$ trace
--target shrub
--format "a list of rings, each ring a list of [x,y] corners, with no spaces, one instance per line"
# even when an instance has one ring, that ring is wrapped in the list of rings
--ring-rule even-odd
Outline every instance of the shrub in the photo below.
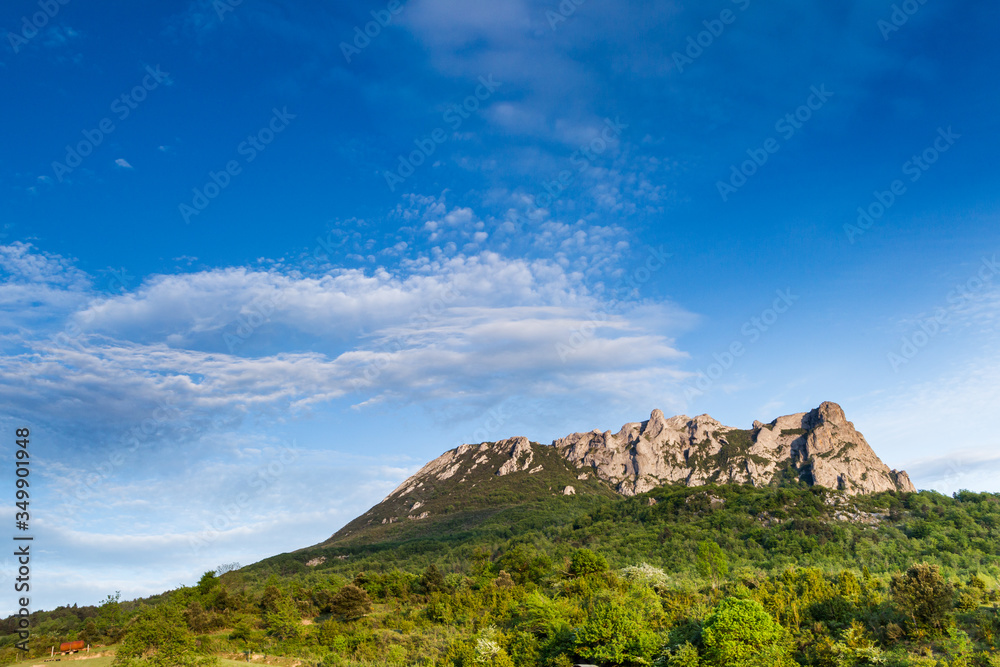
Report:
[[[915,625],[919,627],[940,629],[948,617],[954,605],[954,590],[952,585],[946,581],[940,573],[938,566],[922,563],[911,566],[904,574],[897,573],[892,576],[891,585],[893,600],[898,610],[909,617]]]
[[[702,632],[704,647],[705,664],[720,667],[794,667],[795,663],[791,658],[788,634],[764,609],[757,601],[726,597],[706,619]]]
[[[349,619],[358,618],[372,611],[372,603],[366,591],[353,584],[347,584],[334,595],[330,603],[331,612],[338,616]]]
[[[574,552],[571,558],[570,574],[577,577],[600,573],[606,571],[608,568],[607,560],[603,556],[585,548],[581,548]]]

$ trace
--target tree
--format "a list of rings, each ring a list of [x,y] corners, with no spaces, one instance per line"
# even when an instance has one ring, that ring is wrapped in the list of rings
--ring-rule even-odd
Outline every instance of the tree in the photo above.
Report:
[[[129,626],[116,653],[113,664],[117,667],[148,664],[157,667],[194,667],[217,664],[218,660],[200,654],[197,650],[193,637],[187,628],[180,608],[174,603],[167,603],[157,607],[144,609]]]
[[[372,611],[372,604],[367,592],[363,589],[353,584],[347,584],[334,595],[331,601],[330,607],[333,614],[349,619],[360,617]]]
[[[420,580],[420,586],[425,594],[430,594],[436,592],[440,592],[445,590],[445,584],[444,577],[432,562],[425,570]]]
[[[212,591],[221,584],[214,571],[210,571],[203,574],[196,587],[199,594],[203,598],[212,592]]]
[[[696,562],[696,567],[699,575],[703,578],[711,580],[713,590],[717,589],[719,581],[728,575],[728,563],[725,554],[719,545],[712,541],[707,540],[699,543]]]
[[[704,647],[704,664],[716,667],[794,667],[796,663],[792,660],[790,643],[787,631],[766,612],[761,604],[753,600],[728,597],[724,599],[706,619],[702,632],[702,639]]]
[[[319,609],[320,613],[329,613],[331,610],[331,605],[335,594],[330,588],[323,586],[318,586],[312,590],[312,596],[313,604]]]
[[[551,569],[552,562],[545,554],[540,554],[531,546],[523,544],[518,544],[502,555],[496,563],[496,569],[508,572],[517,584],[524,584],[530,581],[538,584]]]
[[[86,623],[80,634],[80,639],[82,639],[89,644],[96,644],[100,636],[97,626],[94,620],[90,618]]]
[[[644,562],[638,565],[629,566],[624,568],[620,571],[621,578],[626,581],[645,586],[657,591],[665,590],[669,583],[669,578],[663,570]]]
[[[229,562],[216,567],[215,574],[220,577],[224,574],[230,572],[235,571],[240,569],[240,562]]]
[[[503,636],[494,626],[490,625],[481,630],[475,641],[474,647],[475,663],[489,667],[515,667],[507,653],[502,647]]]
[[[665,660],[657,662],[658,665],[664,662],[669,667],[699,667],[701,663],[697,648],[689,642],[688,641],[672,650],[665,653]]]
[[[192,631],[198,634],[202,634],[210,630],[214,624],[214,617],[206,611],[201,603],[194,599],[188,606],[184,613],[185,621]]]
[[[96,629],[99,634],[108,638],[110,643],[115,643],[119,641],[124,631],[124,627],[126,615],[120,604],[120,592],[117,590],[114,596],[110,595],[101,603],[96,621]]]
[[[647,665],[659,644],[657,635],[650,629],[652,612],[648,604],[643,604],[643,600],[613,594],[604,597],[595,603],[582,626],[576,632],[576,649],[579,655],[598,662],[619,665]]]
[[[263,632],[254,628],[252,620],[246,617],[240,619],[235,625],[228,638],[232,641],[240,642],[244,649],[254,651],[259,649],[264,637]]]
[[[269,634],[280,640],[297,639],[302,635],[301,619],[295,604],[290,598],[286,597],[281,599],[273,610],[266,612],[264,616],[265,628]]]
[[[275,585],[270,583],[265,589],[261,597],[260,605],[264,611],[273,611],[277,609],[282,599],[287,596]]]
[[[909,617],[916,626],[940,629],[954,607],[954,587],[941,576],[938,566],[925,563],[912,565],[904,574],[896,573],[892,576],[891,589],[893,600],[897,608]]]
[[[608,569],[608,563],[605,557],[590,550],[591,549],[581,548],[574,552],[571,558],[570,571],[571,575],[578,577],[604,572]]]

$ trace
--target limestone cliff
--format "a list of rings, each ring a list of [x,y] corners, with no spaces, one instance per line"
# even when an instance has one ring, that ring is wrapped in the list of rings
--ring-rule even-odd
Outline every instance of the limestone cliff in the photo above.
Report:
[[[849,495],[887,491],[916,491],[905,472],[888,469],[836,403],[825,402],[812,411],[779,417],[768,424],[756,422],[746,431],[726,426],[707,415],[665,417],[660,410],[653,410],[649,420],[625,424],[617,433],[597,431],[572,434],[544,446],[522,437],[457,447],[429,462],[375,506],[343,528],[331,539],[378,532],[379,527],[416,534],[436,522],[463,512],[489,513],[503,507],[559,496],[587,494],[635,495],[665,484],[699,485],[732,483],[762,486],[795,480],[843,491]]]
[[[593,474],[613,484],[622,495],[634,495],[668,483],[680,483],[691,486],[709,483],[770,484],[779,475],[792,475],[806,482],[855,494],[892,490],[916,491],[906,473],[889,469],[878,457],[837,404],[825,402],[812,411],[780,417],[766,425],[756,421],[750,431],[724,426],[706,414],[692,418],[679,416],[666,419],[660,410],[654,410],[648,421],[625,424],[618,433],[594,431],[573,434],[552,443],[564,457],[577,467],[591,470]]]

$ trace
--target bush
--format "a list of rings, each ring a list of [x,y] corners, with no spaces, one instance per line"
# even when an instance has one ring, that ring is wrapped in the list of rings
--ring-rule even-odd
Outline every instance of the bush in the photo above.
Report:
[[[707,618],[702,630],[705,664],[717,667],[796,667],[791,657],[789,636],[786,631],[756,601],[729,597],[723,600]]]
[[[157,667],[199,667],[218,663],[217,658],[211,658],[203,655],[198,651],[193,637],[188,630],[181,611],[175,604],[167,604],[143,610],[128,627],[113,663],[117,667],[129,667],[147,664]]]
[[[334,595],[330,603],[331,612],[336,615],[348,619],[358,618],[372,611],[372,603],[366,591],[353,584],[347,584]]]
[[[585,548],[581,548],[574,552],[571,558],[570,574],[577,577],[600,573],[606,571],[608,568],[607,560],[603,556]]]
[[[948,618],[954,606],[954,587],[944,580],[937,565],[922,563],[911,566],[904,574],[897,573],[892,576],[891,585],[893,600],[898,610],[909,617],[917,627],[940,629]]]
[[[658,647],[659,637],[649,629],[651,617],[654,610],[640,600],[611,595],[597,601],[587,615],[585,623],[576,632],[576,650],[581,656],[603,663],[618,665],[646,665]]]

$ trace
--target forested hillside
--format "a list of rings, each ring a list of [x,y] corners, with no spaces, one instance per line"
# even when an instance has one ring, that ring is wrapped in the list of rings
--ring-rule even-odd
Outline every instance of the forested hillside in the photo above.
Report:
[[[213,663],[219,656],[259,662],[279,655],[321,665],[539,665],[562,667],[580,661],[603,665],[727,666],[732,665],[999,665],[1000,495],[963,492],[952,498],[929,492],[848,497],[834,490],[793,486],[784,488],[722,487],[665,487],[631,498],[559,497],[497,511],[472,527],[462,520],[432,536],[375,544],[317,548],[281,555],[221,576],[207,572],[195,586],[171,591],[154,599],[124,603],[111,598],[98,609],[64,609],[34,615],[34,650],[47,654],[50,644],[76,638],[116,647],[115,664],[193,665]],[[7,634],[2,652],[5,664],[15,660],[14,635]]]

